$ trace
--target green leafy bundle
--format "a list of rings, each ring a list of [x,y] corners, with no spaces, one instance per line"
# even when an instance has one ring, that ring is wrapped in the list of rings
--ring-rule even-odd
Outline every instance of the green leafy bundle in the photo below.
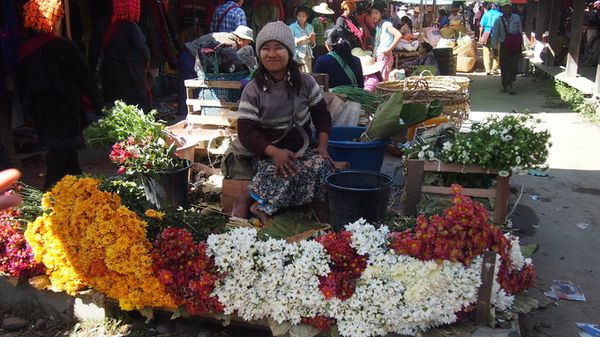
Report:
[[[117,142],[123,141],[131,137],[137,140],[141,140],[149,136],[153,138],[159,138],[164,137],[165,124],[155,120],[157,112],[153,110],[146,114],[136,106],[127,104],[118,100],[112,108],[104,110],[105,116],[97,122],[94,123],[84,130],[84,136],[88,145],[92,147],[101,147],[111,145]]]

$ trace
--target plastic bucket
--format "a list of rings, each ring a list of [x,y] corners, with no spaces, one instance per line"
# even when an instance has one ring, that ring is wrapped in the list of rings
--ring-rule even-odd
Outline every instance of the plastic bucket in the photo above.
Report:
[[[188,197],[188,173],[192,165],[191,161],[187,161],[185,167],[173,171],[159,172],[141,175],[142,184],[144,188],[146,199],[153,204],[159,209],[163,209],[168,206],[188,206],[189,202]]]
[[[456,59],[453,54],[453,48],[434,48],[433,52],[438,64],[440,75],[445,75],[452,76],[456,75]]]
[[[334,161],[343,161],[350,162],[350,168],[360,170],[366,170],[379,171],[382,165],[386,148],[389,141],[385,140],[362,142],[355,142],[366,129],[365,127],[332,127],[330,134],[330,138],[328,144],[328,150],[329,154]]]
[[[392,185],[392,178],[387,175],[377,172],[358,170],[348,170],[331,174],[326,179],[328,192],[329,222],[335,230],[339,230],[345,225],[353,222],[361,218],[363,218],[370,222],[381,220],[384,216],[388,207]]]

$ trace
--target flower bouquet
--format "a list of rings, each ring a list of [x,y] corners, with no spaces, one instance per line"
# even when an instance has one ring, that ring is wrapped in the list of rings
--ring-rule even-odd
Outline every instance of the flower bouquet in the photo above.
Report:
[[[121,101],[116,101],[113,108],[105,112],[105,117],[88,127],[84,133],[88,146],[103,146],[113,143],[109,156],[110,160],[118,166],[118,173],[139,177],[145,189],[146,198],[160,209],[168,205],[182,206],[187,204],[187,182],[188,173],[191,163],[177,156],[177,150],[178,142],[167,133],[164,122],[155,120],[156,110],[146,114],[135,106],[125,104]]]

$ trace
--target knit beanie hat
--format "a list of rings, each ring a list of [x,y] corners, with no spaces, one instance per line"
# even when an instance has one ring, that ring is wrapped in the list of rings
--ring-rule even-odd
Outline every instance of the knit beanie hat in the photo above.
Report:
[[[256,41],[256,53],[260,55],[260,50],[263,44],[269,41],[276,41],[287,47],[291,54],[290,56],[293,57],[295,49],[295,40],[294,35],[292,31],[286,24],[281,21],[277,21],[268,23],[261,29],[257,36]]]

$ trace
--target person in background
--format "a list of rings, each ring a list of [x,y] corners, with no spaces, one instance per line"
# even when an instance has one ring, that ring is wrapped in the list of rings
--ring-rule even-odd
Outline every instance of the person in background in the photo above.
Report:
[[[301,65],[301,71],[305,73],[312,73],[312,68],[313,58],[312,48],[315,44],[316,40],[313,26],[309,23],[307,21],[310,14],[310,8],[303,6],[299,6],[296,10],[296,15],[297,21],[293,23],[289,26],[293,33],[295,38],[296,47],[295,48],[295,55],[294,59]]]
[[[352,48],[359,47],[363,46],[363,31],[361,27],[356,19],[353,15],[357,8],[355,0],[345,0],[341,3],[340,8],[342,9],[342,13],[335,22],[336,26],[343,27],[345,34],[345,39],[350,42]]]
[[[419,46],[418,50],[419,56],[415,59],[411,61],[403,63],[402,66],[403,68],[407,68],[407,70],[411,70],[418,66],[431,66],[435,67],[434,75],[439,75],[439,66],[436,58],[433,52],[433,48],[430,44],[426,42],[422,42]],[[413,75],[418,75],[417,73]]]
[[[327,3],[324,2],[312,7],[313,12],[317,14],[312,21],[312,25],[314,30],[315,36],[315,46],[313,49],[313,55],[315,61],[320,57],[328,52],[328,51],[325,45],[326,31],[330,29],[333,25],[333,23],[328,16],[334,15],[334,11],[328,7]]]
[[[413,27],[413,23],[410,18],[409,16],[404,16],[400,21],[400,26],[398,30],[399,30],[402,35],[402,39],[407,40],[413,40],[413,34],[412,36]]]
[[[447,13],[445,9],[439,9],[439,15],[437,21],[437,27],[440,29],[446,27],[449,23],[449,19]]]
[[[264,223],[278,210],[292,206],[302,205],[325,198],[325,178],[333,172],[332,161],[328,153],[328,142],[332,121],[320,88],[312,76],[299,72],[299,66],[293,58],[293,50],[296,44],[292,30],[282,22],[274,22],[266,25],[259,33],[256,39],[256,50],[259,55],[260,65],[253,80],[243,89],[237,118],[238,138],[230,148],[237,146],[247,155],[251,156],[255,172],[248,186],[248,192],[236,200],[232,213],[235,217],[246,218],[251,210]],[[311,142],[311,122],[316,130],[316,144]],[[224,172],[230,170],[225,166]]]
[[[46,175],[43,190],[47,190],[66,175],[77,175],[82,173],[79,162],[78,149],[84,145],[84,141],[82,132],[87,123],[82,103],[85,96],[91,103],[96,112],[100,112],[103,105],[102,98],[92,73],[74,42],[53,33],[59,30],[62,13],[62,3],[59,1],[52,6],[40,9],[36,1],[28,1],[24,7],[24,23],[27,38],[18,50],[18,82],[20,98],[30,103],[22,105],[29,107],[42,143],[47,146],[48,151],[45,157]]]
[[[376,24],[373,20],[369,14],[370,2],[362,1],[357,4],[357,6],[355,18],[361,28],[362,36],[360,43],[361,43],[361,49],[366,50],[372,50],[374,43],[374,39]]]
[[[498,55],[492,53],[492,49],[497,49],[497,46],[493,46],[490,37],[494,24],[498,18],[502,16],[502,14],[495,3],[491,3],[480,21],[479,36],[479,42],[482,46],[483,52],[483,62],[486,74],[491,75],[499,72],[499,66]]]
[[[360,59],[351,54],[351,50],[350,43],[344,39],[344,31],[339,27],[335,27],[327,31],[326,47],[329,52],[318,59],[315,66],[315,73],[325,73],[329,75],[329,86],[331,88],[343,85],[351,85],[362,88],[364,83]]]
[[[267,23],[280,20],[283,20],[284,12],[281,0],[256,0],[252,2],[253,8],[251,19],[251,27],[256,35]]]
[[[464,19],[462,15],[460,13],[460,8],[457,6],[452,6],[450,15],[448,17],[448,21],[450,22],[454,21],[458,21],[461,23],[459,24],[464,24]]]
[[[394,59],[392,53],[395,47],[401,39],[402,35],[397,29],[393,27],[392,23],[384,19],[383,16],[385,12],[386,4],[377,0],[371,7],[370,14],[373,20],[377,23],[374,50],[374,58],[384,64],[381,73],[383,80],[387,80],[389,73],[393,67]]]
[[[178,70],[178,93],[179,99],[178,114],[183,116],[187,114],[186,95],[185,80],[192,79],[197,77],[197,73],[195,69],[195,63],[198,56],[198,51],[201,46],[212,41],[228,44],[234,46],[236,50],[240,49],[251,44],[254,40],[253,35],[253,30],[245,26],[238,26],[234,32],[230,33],[221,32],[215,33],[210,33],[202,36],[192,41],[186,42],[183,49],[179,55]]]
[[[475,32],[477,41],[481,36],[480,27],[480,23],[483,16],[485,14],[486,8],[484,4],[476,4],[474,11],[474,19],[473,17],[474,23],[474,27],[473,31]]]
[[[241,7],[245,0],[230,0],[225,3],[216,9],[213,15],[210,27],[210,32],[233,32],[239,26],[247,26],[247,22],[245,13]]]
[[[415,8],[408,11],[408,15],[412,23],[412,28],[417,29],[417,30],[420,29],[420,11],[419,7],[415,7]]]
[[[492,46],[499,46],[499,60],[501,72],[501,81],[502,87],[501,92],[507,92],[510,94],[515,94],[514,84],[516,80],[517,69],[519,61],[522,56],[522,35],[523,31],[519,15],[512,13],[512,6],[509,0],[500,0],[503,15],[495,21],[491,34]],[[508,44],[513,42],[512,38],[519,38],[520,43],[519,47]],[[492,49],[494,55],[498,54],[498,49]]]
[[[136,22],[139,21],[140,12],[134,8],[120,7],[113,9],[111,22],[104,33],[102,38],[103,60],[101,68],[102,90],[104,98],[108,105],[112,105],[115,100],[122,100],[128,104],[137,105],[143,110],[147,112],[151,111],[151,91],[146,76],[150,60],[150,51],[146,43],[146,39]]]
[[[399,43],[395,46],[395,50],[399,50],[412,51],[417,50],[419,43],[414,37],[412,33],[413,29],[412,23],[409,16],[404,16],[400,21],[399,25],[395,26],[401,33],[402,37]]]

